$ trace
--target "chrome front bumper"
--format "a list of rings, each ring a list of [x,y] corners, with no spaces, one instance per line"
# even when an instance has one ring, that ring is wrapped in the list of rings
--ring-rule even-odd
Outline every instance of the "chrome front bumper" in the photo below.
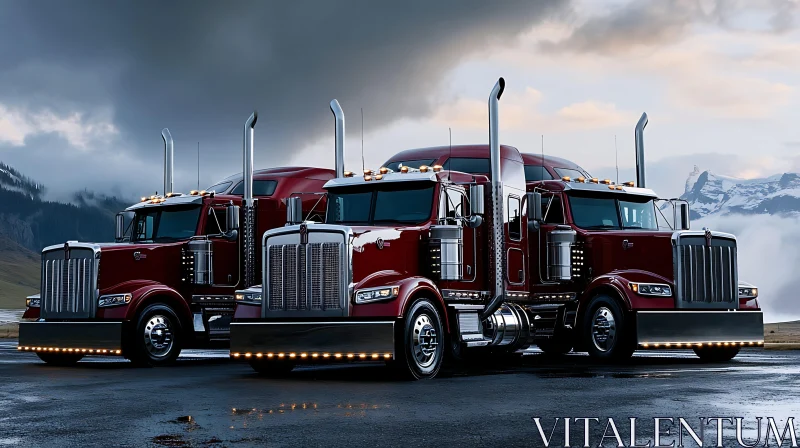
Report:
[[[122,344],[122,322],[20,322],[19,329],[19,346],[21,350],[40,351],[66,351],[83,350],[87,353],[109,354],[121,354]]]
[[[308,322],[235,322],[231,324],[230,336],[231,354],[234,358],[241,356],[265,356],[296,357],[334,360],[338,358],[385,358],[394,357],[394,321],[350,322]]]
[[[638,344],[645,347],[650,346],[677,346],[691,344],[704,344],[711,343],[744,345],[762,345],[764,341],[763,312],[759,311],[698,311],[681,310],[677,311],[636,311],[636,325]]]

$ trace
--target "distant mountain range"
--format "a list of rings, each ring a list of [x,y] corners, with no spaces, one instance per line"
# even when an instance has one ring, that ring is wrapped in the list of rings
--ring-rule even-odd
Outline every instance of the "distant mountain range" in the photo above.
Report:
[[[725,215],[730,214],[764,214],[796,217],[800,215],[800,175],[795,173],[785,173],[757,179],[741,179],[712,173],[708,171],[702,171],[696,166],[687,179],[684,194],[680,197],[690,202],[691,219],[696,219],[713,214]]]
[[[97,242],[114,241],[114,217],[117,212],[131,204],[127,201],[87,191],[79,191],[72,194],[70,203],[50,201],[42,199],[46,190],[43,185],[32,180],[8,165],[0,163],[0,237],[36,253],[40,252],[42,248],[49,245],[62,243],[68,240],[77,240]],[[12,245],[4,247],[16,247]]]

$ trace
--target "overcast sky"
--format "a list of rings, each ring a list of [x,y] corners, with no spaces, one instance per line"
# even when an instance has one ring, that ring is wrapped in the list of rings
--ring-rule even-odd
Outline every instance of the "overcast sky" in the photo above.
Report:
[[[348,166],[360,166],[360,108],[364,109],[365,157],[368,165],[376,167],[400,149],[446,144],[450,126],[454,143],[487,142],[486,96],[498,76],[505,76],[508,88],[501,102],[501,141],[527,152],[539,152],[544,133],[544,152],[575,160],[597,175],[614,178],[615,135],[623,180],[633,176],[633,127],[643,110],[651,116],[646,138],[650,183],[665,196],[678,196],[693,165],[734,176],[751,177],[800,169],[797,87],[800,71],[800,38],[797,0],[509,1],[309,2],[122,2],[0,1],[0,159],[48,186],[52,195],[87,187],[135,198],[162,186],[160,129],[169,126],[176,141],[176,189],[185,190],[196,187],[196,146],[201,143],[201,187],[241,169],[241,125],[255,107],[261,114],[256,131],[257,167],[291,164],[333,166],[333,125],[327,102],[338,97],[347,115]]]

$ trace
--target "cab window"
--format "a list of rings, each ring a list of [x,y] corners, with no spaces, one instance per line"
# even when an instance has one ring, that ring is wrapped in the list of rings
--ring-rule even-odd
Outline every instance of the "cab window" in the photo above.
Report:
[[[271,180],[254,180],[253,183],[253,196],[270,196],[274,193],[277,186],[277,181]],[[244,182],[239,182],[231,191],[229,194],[234,195],[243,195],[244,186]]]
[[[521,205],[520,198],[515,196],[508,196],[508,209],[509,231],[509,236],[511,240],[520,240],[522,232],[522,221],[520,213]]]
[[[548,224],[565,224],[562,200],[560,195],[552,195],[550,196],[543,196],[542,201],[542,211],[543,221]]]
[[[449,224],[457,224],[459,219],[464,217],[464,196],[461,191],[451,188],[445,188],[440,197],[439,218]]]
[[[553,179],[552,175],[548,172],[544,166],[538,165],[525,165],[524,169],[525,171],[525,178],[526,182],[530,182],[547,180],[551,180]]]
[[[458,171],[471,174],[490,174],[491,172],[490,162],[488,158],[450,158],[443,164],[443,169],[446,170]]]

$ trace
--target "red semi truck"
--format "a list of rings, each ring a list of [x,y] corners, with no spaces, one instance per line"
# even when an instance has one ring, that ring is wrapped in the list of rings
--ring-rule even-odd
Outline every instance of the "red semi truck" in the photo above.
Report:
[[[668,216],[669,207],[657,206],[658,195],[644,187],[643,133],[646,115],[636,128],[638,186],[584,177],[526,182],[524,159],[515,148],[498,144],[498,106],[505,82],[500,78],[489,96],[490,134],[488,175],[449,171],[438,165],[384,167],[357,175],[344,171],[344,116],[334,99],[332,106],[336,120],[336,177],[325,184],[328,199],[324,223],[303,222],[299,198],[289,198],[287,226],[266,231],[262,239],[263,284],[237,292],[237,305],[231,329],[231,357],[248,361],[254,369],[265,374],[287,372],[300,362],[384,360],[417,379],[435,377],[447,352],[458,358],[481,351],[512,352],[535,344],[550,354],[582,349],[597,359],[627,359],[636,348],[691,348],[703,359],[715,361],[732,359],[742,347],[763,345],[763,320],[754,289],[738,287],[736,237],[721,232],[688,230],[688,204],[671,201],[672,229],[660,230],[657,221]],[[422,160],[405,154],[390,161]],[[465,156],[454,148],[453,157]]]
[[[71,241],[42,250],[42,276],[40,293],[27,299],[27,307],[20,325],[19,350],[35,352],[45,362],[62,365],[75,363],[86,355],[120,355],[142,365],[163,365],[174,362],[182,348],[227,346],[236,290],[260,282],[260,235],[269,229],[285,226],[287,197],[303,191],[301,208],[310,212],[325,201],[321,186],[334,177],[332,170],[301,167],[277,168],[253,171],[253,135],[257,117],[254,112],[245,124],[243,173],[229,177],[205,190],[182,194],[173,192],[172,172],[173,144],[168,129],[162,132],[165,144],[165,195],[146,197],[117,216],[116,243],[90,243]]]

